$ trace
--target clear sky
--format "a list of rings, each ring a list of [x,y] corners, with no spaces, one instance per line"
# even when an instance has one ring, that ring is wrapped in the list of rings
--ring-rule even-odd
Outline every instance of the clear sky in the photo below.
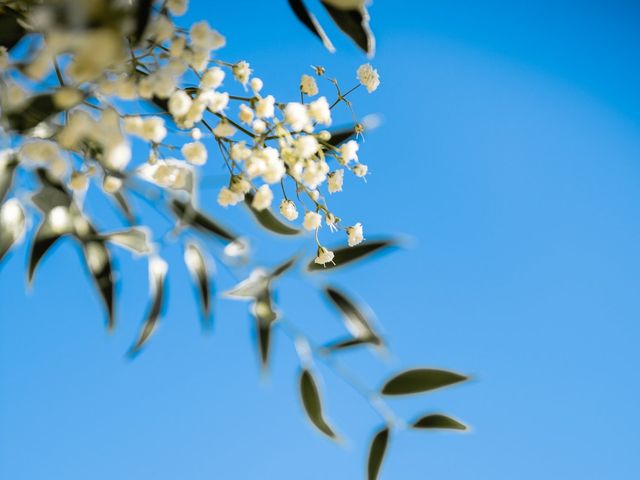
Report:
[[[360,154],[372,172],[366,185],[349,180],[337,205],[365,226],[367,234],[402,233],[412,237],[411,247],[333,276],[332,280],[369,301],[385,330],[394,355],[385,364],[363,352],[344,357],[374,387],[391,371],[421,364],[472,373],[476,380],[458,388],[392,402],[406,419],[430,409],[450,413],[474,426],[470,434],[402,432],[392,440],[381,478],[405,480],[431,478],[454,480],[631,479],[640,468],[637,440],[639,414],[640,217],[640,6],[634,1],[378,1],[370,8],[379,49],[373,62],[383,78],[378,93],[353,97],[359,114],[381,113],[383,126],[368,136]],[[304,420],[295,388],[297,360],[287,336],[277,333],[271,377],[261,381],[245,304],[217,301],[214,332],[202,336],[193,295],[183,268],[171,273],[170,303],[159,330],[143,353],[132,362],[124,357],[144,315],[147,291],[145,262],[118,254],[121,275],[118,328],[113,336],[105,333],[101,308],[71,244],[63,244],[41,265],[31,294],[24,291],[25,244],[0,266],[0,478],[16,480],[209,479],[362,479],[367,440],[380,421],[364,402],[323,368],[328,415],[350,441],[342,448],[320,437]],[[229,37],[222,56],[231,60],[246,58],[278,97],[294,99],[299,75],[318,63],[349,84],[363,56],[329,26],[339,53],[331,55],[294,19],[285,2],[210,2],[194,1],[189,21],[204,17]],[[278,303],[291,320],[323,341],[341,331],[340,322],[297,273],[283,281]],[[258,255],[267,258],[310,245],[308,238],[282,247],[258,242]],[[211,191],[201,201],[223,217]],[[179,263],[177,251],[168,256]]]

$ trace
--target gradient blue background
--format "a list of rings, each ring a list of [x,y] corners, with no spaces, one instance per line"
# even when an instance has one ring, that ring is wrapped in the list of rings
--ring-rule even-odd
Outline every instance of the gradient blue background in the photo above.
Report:
[[[382,86],[372,97],[359,92],[354,98],[358,114],[381,112],[385,121],[360,150],[372,173],[366,186],[350,179],[336,204],[350,221],[361,220],[369,233],[403,232],[416,238],[412,248],[336,275],[333,280],[369,301],[384,326],[394,356],[384,364],[362,351],[344,357],[374,387],[393,369],[427,364],[472,373],[477,380],[461,387],[392,403],[407,418],[424,411],[443,410],[474,425],[470,435],[404,432],[393,438],[382,476],[387,479],[634,479],[640,467],[637,433],[640,426],[638,372],[640,237],[640,6],[635,1],[441,2],[377,2],[371,9],[379,49],[373,64],[381,70]],[[245,304],[218,301],[213,335],[201,335],[193,296],[183,267],[172,270],[170,305],[155,338],[134,362],[124,357],[144,314],[147,288],[145,264],[118,253],[121,270],[119,327],[113,336],[105,334],[100,306],[71,244],[63,244],[40,267],[32,294],[24,294],[24,244],[0,268],[0,478],[14,480],[147,478],[164,479],[362,479],[366,444],[379,419],[350,389],[321,367],[330,418],[350,440],[345,449],[323,439],[306,424],[295,393],[296,356],[286,335],[276,334],[272,374],[267,382],[260,380]],[[224,2],[224,6],[195,0],[190,18],[205,17],[229,37],[224,59],[248,58],[271,92],[286,100],[310,64],[322,64],[348,85],[363,57],[330,26],[339,53],[331,56],[295,21],[285,2]],[[283,281],[279,303],[290,319],[321,341],[342,333],[341,324],[313,290],[294,275]],[[258,257],[270,258],[309,244],[293,241],[284,248],[258,243]],[[201,202],[213,205],[212,191]],[[179,264],[177,250],[167,256]],[[229,285],[222,271],[219,282]]]

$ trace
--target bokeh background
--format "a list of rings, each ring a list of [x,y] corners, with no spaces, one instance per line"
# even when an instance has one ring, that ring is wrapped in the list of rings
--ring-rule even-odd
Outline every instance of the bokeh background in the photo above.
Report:
[[[382,479],[631,479],[640,468],[637,445],[639,389],[640,191],[640,5],[634,1],[434,1],[390,2],[378,0],[370,9],[379,47],[374,61],[383,83],[373,96],[359,91],[353,98],[357,113],[380,113],[384,123],[367,137],[360,154],[372,171],[366,184],[350,178],[334,203],[349,221],[362,221],[368,234],[403,233],[413,238],[409,248],[327,278],[314,278],[307,284],[297,272],[283,280],[278,303],[290,320],[321,341],[333,338],[343,330],[338,319],[313,288],[329,280],[369,301],[384,328],[394,355],[382,362],[364,351],[345,354],[344,359],[374,387],[391,371],[421,364],[472,373],[476,379],[469,384],[392,403],[407,418],[431,410],[449,413],[473,425],[471,434],[403,432],[392,439]],[[114,335],[105,334],[101,307],[71,243],[63,243],[41,265],[32,292],[25,293],[25,244],[0,267],[0,477],[14,480],[147,478],[164,479],[362,479],[368,438],[381,421],[360,397],[320,365],[329,418],[350,441],[343,448],[323,439],[305,422],[296,391],[297,358],[287,336],[277,333],[270,378],[261,379],[245,303],[216,302],[214,331],[201,334],[195,299],[177,249],[166,253],[171,262],[170,303],[156,336],[133,362],[124,356],[141,323],[147,303],[146,262],[117,254],[120,271],[119,326]],[[225,60],[248,59],[269,90],[282,100],[295,100],[299,75],[318,63],[348,86],[364,58],[315,8],[339,50],[331,56],[295,19],[285,2],[211,2],[195,0],[185,22],[205,18],[228,37]],[[257,258],[276,260],[304,248],[311,254],[311,240],[276,242],[256,233]],[[216,208],[214,189],[200,200],[222,219],[245,214]],[[221,270],[219,289],[231,283]],[[113,213],[104,206],[105,223]]]

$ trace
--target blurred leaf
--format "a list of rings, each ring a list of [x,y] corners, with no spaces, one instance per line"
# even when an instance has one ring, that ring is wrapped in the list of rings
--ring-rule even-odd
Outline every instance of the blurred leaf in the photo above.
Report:
[[[248,278],[242,281],[232,288],[224,293],[224,296],[231,298],[244,300],[251,299],[255,299],[264,294],[269,285],[269,277],[263,269],[258,268],[251,272]]]
[[[327,296],[336,307],[340,310],[345,321],[346,327],[355,338],[361,342],[341,342],[336,348],[345,348],[363,343],[371,343],[377,345],[382,343],[381,339],[371,326],[370,320],[364,312],[356,306],[354,302],[343,293],[336,288],[328,285],[324,290]],[[332,349],[336,349],[335,345]]]
[[[289,0],[289,4],[298,19],[316,36],[322,41],[324,46],[331,52],[335,52],[335,48],[314,15],[309,12],[302,0]]]
[[[375,480],[378,478],[380,470],[387,448],[390,430],[387,426],[376,433],[370,445],[367,467],[367,476],[368,480]]]
[[[467,426],[458,421],[445,415],[439,414],[431,414],[422,417],[415,421],[411,426],[415,429],[445,429],[466,430]]]
[[[381,343],[372,341],[372,339],[367,339],[350,337],[343,339],[337,340],[326,344],[323,348],[330,351],[337,351],[347,349],[353,347],[372,344],[378,345]]]
[[[39,168],[36,172],[42,187],[31,198],[34,204],[45,214],[49,212],[54,208],[59,206],[69,208],[73,201],[71,195],[67,189],[45,169]]]
[[[47,252],[61,236],[52,230],[46,218],[40,225],[33,236],[30,251],[27,278],[30,285],[32,282],[36,268],[41,260]]]
[[[0,8],[0,46],[4,46],[9,50],[15,46],[22,38],[26,33],[26,31],[19,21],[20,16],[19,13],[8,7],[4,6]]]
[[[231,242],[237,239],[238,237],[220,225],[211,218],[195,209],[190,203],[175,199],[170,204],[171,208],[177,217],[183,222],[201,231],[213,234],[223,240]]]
[[[136,4],[135,13],[135,29],[132,40],[133,45],[135,45],[141,40],[149,22],[151,15],[153,0],[138,0]]]
[[[338,27],[346,34],[366,53],[371,57],[375,49],[375,40],[371,32],[369,25],[369,16],[364,4],[364,0],[362,1],[360,6],[356,8],[342,8],[335,6],[336,1],[321,0],[321,2]]]
[[[469,379],[466,376],[453,372],[435,369],[420,368],[416,369],[408,370],[396,375],[386,382],[380,391],[385,395],[404,395],[425,392],[455,384]]]
[[[282,275],[291,268],[293,267],[298,260],[298,255],[293,257],[274,268],[270,274],[270,279],[274,279]]]
[[[206,259],[200,248],[195,243],[189,242],[184,250],[184,260],[192,278],[198,289],[203,321],[203,326],[208,323],[210,316],[210,285]]]
[[[0,261],[22,235],[25,229],[25,213],[21,204],[15,199],[11,199],[0,206]]]
[[[323,266],[316,263],[312,260],[307,266],[307,271],[313,272],[329,270],[341,267],[348,264],[361,259],[374,253],[397,245],[397,240],[393,239],[366,241],[357,245],[352,247],[328,248],[334,252],[333,264],[329,262]]]
[[[109,195],[116,201],[118,206],[123,214],[126,220],[129,224],[133,224],[136,222],[134,214],[128,201],[121,189]]]
[[[108,328],[113,329],[115,324],[114,313],[114,281],[110,254],[103,241],[94,241],[83,242],[83,250],[87,266],[90,272],[107,311],[108,319]]]
[[[325,142],[335,147],[339,146],[343,143],[355,137],[356,136],[356,132],[355,128],[345,128],[347,129],[342,129],[330,132],[331,134],[331,138]]]
[[[310,371],[304,368],[300,377],[300,391],[303,404],[306,413],[309,419],[318,430],[332,439],[336,440],[338,438],[334,431],[328,424],[324,418],[322,406],[319,391],[316,383]]]
[[[43,121],[56,114],[62,111],[55,105],[52,94],[41,94],[32,97],[25,103],[21,110],[8,112],[6,115],[10,128],[20,133],[22,133],[33,128]]]
[[[0,202],[3,202],[12,185],[15,172],[19,162],[16,153],[4,154],[0,153]]]
[[[150,239],[150,232],[148,228],[144,227],[132,227],[125,230],[110,233],[103,235],[104,239],[139,254],[148,254],[153,252],[153,250]]]
[[[129,356],[134,356],[138,354],[141,349],[146,343],[156,328],[158,319],[161,313],[164,303],[164,298],[167,268],[167,263],[158,257],[149,258],[149,278],[151,302],[145,322],[137,340],[131,348],[129,352]]]
[[[301,230],[293,228],[283,223],[274,215],[270,209],[257,210],[251,206],[254,196],[252,193],[247,193],[245,199],[245,203],[258,222],[258,223],[271,232],[282,235],[296,235],[302,232]]]
[[[277,314],[273,308],[272,299],[272,295],[268,288],[258,295],[252,308],[257,324],[258,345],[261,363],[263,370],[267,370],[269,360],[272,324],[277,320]]]

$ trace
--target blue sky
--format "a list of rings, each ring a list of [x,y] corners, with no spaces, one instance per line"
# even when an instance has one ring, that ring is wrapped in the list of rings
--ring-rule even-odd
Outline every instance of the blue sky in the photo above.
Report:
[[[373,63],[381,71],[382,87],[372,96],[360,92],[353,99],[359,114],[380,113],[384,124],[368,136],[360,154],[372,172],[366,185],[349,179],[343,194],[333,203],[354,220],[362,221],[368,234],[401,233],[411,237],[410,248],[307,285],[297,273],[283,280],[278,302],[288,318],[322,341],[341,331],[340,323],[312,287],[330,279],[366,300],[376,312],[391,345],[392,356],[383,363],[360,351],[343,357],[373,387],[397,369],[426,364],[471,373],[476,380],[460,387],[391,403],[406,419],[430,409],[450,413],[474,426],[469,435],[401,432],[392,439],[382,479],[629,479],[640,466],[637,448],[639,389],[637,380],[640,271],[640,67],[638,61],[640,7],[633,1],[445,2],[377,2],[370,8],[379,48]],[[361,479],[367,443],[380,419],[347,387],[320,366],[329,417],[350,440],[343,448],[326,441],[305,422],[295,390],[297,358],[287,337],[277,333],[271,377],[260,379],[245,304],[217,301],[214,332],[202,336],[187,274],[177,267],[171,274],[170,304],[158,333],[140,356],[131,362],[124,355],[136,333],[145,310],[147,286],[145,262],[118,255],[121,272],[118,330],[107,336],[98,302],[71,244],[63,244],[41,266],[31,293],[24,292],[24,244],[0,269],[0,477],[16,480],[145,478],[164,479]],[[206,18],[228,36],[227,60],[248,59],[276,97],[293,98],[300,74],[319,63],[348,84],[364,57],[330,27],[338,52],[330,56],[295,20],[284,2],[238,2],[212,8],[210,2],[194,1],[191,19]],[[310,239],[276,244],[257,231],[257,258],[269,258],[310,245]],[[214,192],[200,200],[224,219],[233,215],[214,206]],[[230,283],[221,271],[221,288]],[[166,255],[178,263],[177,250]]]

